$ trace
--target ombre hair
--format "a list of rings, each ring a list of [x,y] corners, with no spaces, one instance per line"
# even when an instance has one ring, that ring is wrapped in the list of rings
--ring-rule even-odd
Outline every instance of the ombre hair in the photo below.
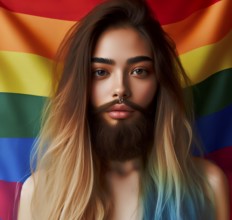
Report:
[[[203,171],[196,167],[191,154],[191,148],[194,144],[191,111],[186,102],[183,91],[183,86],[187,86],[188,79],[182,67],[175,50],[175,45],[163,30],[144,1],[140,0],[112,0],[100,4],[72,28],[60,51],[63,58],[64,64],[61,77],[44,113],[44,120],[41,132],[36,145],[36,159],[37,165],[34,171],[35,189],[32,202],[32,209],[33,219],[54,220],[92,220],[109,219],[113,206],[112,202],[104,190],[104,183],[100,163],[92,151],[89,127],[88,114],[91,86],[91,57],[98,38],[107,28],[121,28],[130,27],[138,31],[149,43],[153,51],[154,71],[157,77],[158,85],[153,147],[147,159],[144,171],[142,175],[140,200],[143,205],[144,220],[160,220],[205,219],[214,219],[209,216],[213,209],[213,202],[211,198],[211,191]]]

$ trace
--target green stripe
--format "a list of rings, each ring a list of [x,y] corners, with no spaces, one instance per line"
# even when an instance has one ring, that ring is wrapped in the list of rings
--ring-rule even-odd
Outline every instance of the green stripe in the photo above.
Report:
[[[229,68],[216,73],[208,78],[202,82],[193,86],[192,85],[193,95],[194,107],[196,115],[197,116],[202,116],[211,114],[217,112],[221,110],[225,107],[231,104],[232,104],[232,68]]]
[[[44,103],[46,99],[45,97],[28,95],[17,94],[11,93],[0,93],[0,137],[35,137],[38,133],[40,127],[40,123],[41,113]]]

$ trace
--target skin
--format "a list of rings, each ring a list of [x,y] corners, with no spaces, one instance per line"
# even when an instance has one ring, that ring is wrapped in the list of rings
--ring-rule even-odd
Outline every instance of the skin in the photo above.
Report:
[[[157,84],[156,77],[154,72],[152,52],[146,40],[135,30],[131,28],[121,28],[119,29],[109,29],[104,32],[103,33],[98,40],[93,55],[94,61],[92,64],[92,69],[93,77],[91,102],[94,107],[98,107],[120,97],[125,97],[134,103],[144,108],[146,108],[151,102],[157,90]],[[139,207],[139,203],[138,199],[139,195],[139,179],[140,173],[138,168],[141,166],[141,161],[139,158],[121,163],[119,162],[110,162],[111,168],[107,175],[107,180],[110,187],[115,206],[112,218],[114,220],[141,219],[142,213]],[[121,120],[125,120],[131,123],[140,113],[136,111],[126,111],[119,110],[103,113],[102,117],[106,120],[106,122],[113,126]],[[127,176],[121,177],[115,172],[115,168],[118,168],[124,172]],[[122,106],[125,104],[116,104],[116,106]]]
[[[150,104],[155,94],[157,87],[157,83],[154,71],[152,52],[147,42],[138,32],[131,28],[121,28],[119,29],[110,29],[104,32],[100,37],[97,43],[93,54],[92,71],[93,75],[92,94],[91,100],[94,107],[98,107],[104,104],[119,98],[120,97],[127,97],[127,99],[144,108]],[[103,117],[110,125],[116,124],[120,120],[133,120],[139,113],[135,111],[127,111],[112,111],[104,114]]]
[[[157,84],[155,74],[153,69],[152,54],[148,43],[135,29],[129,28],[108,29],[102,34],[97,42],[93,55],[93,59],[92,66],[93,81],[91,95],[92,106],[97,107],[109,102],[120,97],[126,97],[131,101],[143,107],[147,107],[153,99],[157,89]],[[139,195],[139,185],[141,162],[140,157],[135,159],[123,162],[110,162],[111,169],[106,175],[106,180],[109,185],[111,196],[114,202],[114,209],[111,220],[142,220],[142,213],[138,199]],[[213,195],[215,199],[216,215],[216,220],[229,220],[229,193],[227,180],[222,170],[212,163],[203,159],[195,158],[195,162],[199,169],[203,170],[213,190]],[[29,209],[34,188],[33,178],[31,176],[24,184],[22,189],[20,202],[18,220],[28,220],[32,218]],[[130,124],[140,113],[136,111],[120,110],[105,112],[102,116],[109,125],[113,126],[121,120],[125,120]],[[121,176],[115,171],[117,167],[124,171],[125,175]],[[147,57],[146,60],[134,59],[136,57]],[[124,104],[116,104],[117,107]]]
[[[199,168],[199,169],[203,170],[213,191],[213,195],[215,204],[216,212],[216,220],[229,220],[230,218],[230,206],[229,191],[229,187],[227,178],[224,173],[220,168],[210,161],[199,158],[195,158],[194,157],[195,163]]]

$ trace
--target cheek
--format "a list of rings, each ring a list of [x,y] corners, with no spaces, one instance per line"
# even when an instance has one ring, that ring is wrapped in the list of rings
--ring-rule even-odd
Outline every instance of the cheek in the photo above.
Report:
[[[97,107],[101,105],[106,103],[108,98],[107,95],[108,94],[110,93],[109,89],[111,88],[105,83],[97,82],[93,82],[91,90],[91,102],[93,106]]]
[[[147,107],[150,104],[154,97],[156,93],[157,89],[157,82],[155,81],[149,81],[139,85],[140,86],[135,89],[134,90],[134,102],[138,104],[143,107]]]
[[[96,107],[100,105],[101,99],[100,97],[102,97],[101,94],[101,90],[99,90],[99,87],[97,83],[93,83],[92,85],[91,92],[91,101],[92,105]]]

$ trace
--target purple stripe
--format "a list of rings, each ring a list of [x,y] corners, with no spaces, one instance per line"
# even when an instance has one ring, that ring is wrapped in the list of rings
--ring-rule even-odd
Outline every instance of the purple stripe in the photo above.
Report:
[[[19,201],[22,184],[21,183],[11,182],[0,181],[0,220],[15,220],[17,219],[17,215],[18,201]]]

